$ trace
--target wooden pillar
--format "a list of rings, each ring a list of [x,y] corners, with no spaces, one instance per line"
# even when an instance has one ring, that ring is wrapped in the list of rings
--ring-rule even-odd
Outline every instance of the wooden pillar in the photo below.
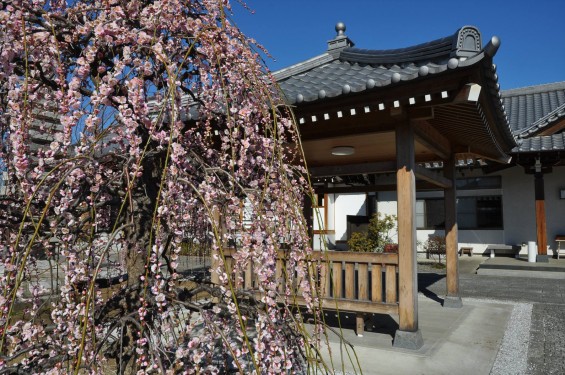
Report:
[[[455,155],[452,155],[449,160],[444,161],[444,176],[452,182],[452,187],[444,189],[445,217],[446,262],[446,274],[447,294],[444,300],[444,307],[453,307],[457,308],[462,307],[462,303],[459,292],[458,248],[458,230],[457,217],[456,194],[456,183],[455,168],[456,162]]]
[[[537,261],[547,261],[547,242],[546,219],[545,207],[544,188],[544,184],[543,173],[539,172],[534,174],[535,178],[535,200],[536,222],[537,241],[538,251],[538,255],[542,256],[540,260],[538,257]]]
[[[423,344],[422,336],[418,326],[418,302],[416,250],[415,195],[415,157],[414,132],[412,124],[408,121],[402,121],[396,128],[397,189],[398,219],[399,269],[399,330],[395,333],[394,346],[412,349],[419,349]]]

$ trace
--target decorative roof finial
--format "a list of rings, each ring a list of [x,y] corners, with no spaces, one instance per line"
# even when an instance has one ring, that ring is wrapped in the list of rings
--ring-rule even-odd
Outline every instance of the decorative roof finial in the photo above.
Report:
[[[342,22],[338,22],[335,27],[337,33],[336,37],[328,42],[328,52],[333,53],[338,53],[345,48],[354,46],[354,43],[345,35],[346,25]]]
[[[346,27],[344,23],[342,22],[338,22],[335,27],[336,33],[337,31],[337,36],[341,36],[345,35]]]

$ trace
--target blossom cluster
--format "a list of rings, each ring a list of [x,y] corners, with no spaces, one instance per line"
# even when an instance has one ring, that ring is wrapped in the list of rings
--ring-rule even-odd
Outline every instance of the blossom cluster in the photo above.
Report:
[[[307,260],[311,250],[301,206],[309,188],[291,145],[298,142],[293,120],[251,41],[230,21],[231,7],[227,1],[207,0],[118,1],[17,0],[0,4],[0,158],[8,173],[12,194],[0,202],[6,213],[0,220],[2,271],[0,278],[0,369],[16,364],[23,370],[50,373],[75,373],[87,367],[91,373],[102,373],[112,366],[133,368],[139,373],[221,373],[230,369],[244,373],[300,373],[312,366],[302,327],[289,308],[297,281],[311,311],[317,304]],[[210,294],[208,308],[182,298],[186,284],[178,268],[187,242],[211,251],[216,295]],[[253,313],[242,306],[240,272],[251,267],[256,279],[257,308]],[[283,278],[276,276],[276,257],[284,247],[290,263]],[[233,264],[228,267],[222,254],[229,248],[236,250]],[[103,286],[102,280],[115,280],[114,286]]]

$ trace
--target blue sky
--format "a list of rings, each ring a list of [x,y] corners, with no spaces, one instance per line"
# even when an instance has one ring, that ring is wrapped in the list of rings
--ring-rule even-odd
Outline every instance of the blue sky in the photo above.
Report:
[[[335,23],[342,20],[347,26],[346,34],[359,48],[378,49],[400,48],[418,44],[451,35],[463,25],[475,25],[481,32],[484,46],[494,34],[501,39],[501,46],[494,60],[502,90],[561,81],[565,81],[565,0],[514,1],[480,0],[455,1],[375,0],[248,0],[247,5],[256,12],[251,14],[235,4],[237,0],[233,0],[236,23],[244,32],[267,48],[275,60],[267,59],[267,64],[271,70],[276,70],[310,58],[326,51],[326,42],[335,36]]]

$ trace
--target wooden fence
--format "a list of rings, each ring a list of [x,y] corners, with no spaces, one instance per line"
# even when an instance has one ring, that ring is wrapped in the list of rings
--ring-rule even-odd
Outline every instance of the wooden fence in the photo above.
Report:
[[[377,313],[398,314],[398,299],[397,282],[398,254],[382,253],[362,253],[331,251],[313,253],[311,270],[316,270],[314,277],[320,293],[321,308],[356,313],[356,330],[358,335],[362,335],[364,327],[364,321],[368,314]],[[250,290],[258,289],[257,279],[253,273],[251,264],[243,271],[243,275],[233,272],[233,248],[224,251],[226,269],[235,282],[235,287]],[[279,281],[279,292],[283,294],[286,283],[287,258],[286,253],[282,251],[278,253],[276,264],[276,276]],[[296,301],[299,305],[304,305],[305,301],[300,290],[300,280],[295,276],[294,282]],[[218,280],[217,275],[212,274],[212,281]],[[320,259],[320,269],[314,266]]]

